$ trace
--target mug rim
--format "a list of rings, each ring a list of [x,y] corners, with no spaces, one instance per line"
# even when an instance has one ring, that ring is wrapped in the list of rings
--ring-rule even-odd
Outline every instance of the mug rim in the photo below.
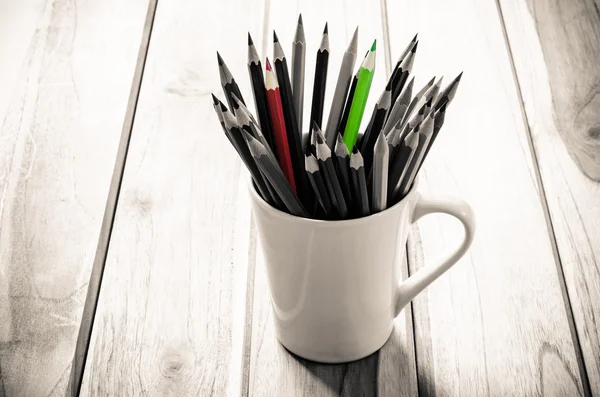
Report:
[[[409,191],[404,198],[392,206],[380,212],[359,218],[340,220],[326,220],[309,218],[296,216],[282,211],[274,207],[268,203],[259,195],[254,186],[253,180],[250,176],[248,179],[248,186],[252,199],[261,207],[266,211],[270,212],[272,215],[287,221],[299,222],[303,222],[317,226],[338,226],[345,227],[377,220],[386,216],[404,205],[416,194],[419,178],[415,178]]]

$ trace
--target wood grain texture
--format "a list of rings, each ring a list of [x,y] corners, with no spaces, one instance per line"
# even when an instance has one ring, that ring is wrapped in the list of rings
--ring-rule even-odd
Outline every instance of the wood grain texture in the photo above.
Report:
[[[247,272],[253,270],[248,255],[251,245],[249,196],[246,191],[248,175],[223,133],[212,108],[211,91],[221,96],[215,50],[219,50],[245,93],[249,92],[246,63],[246,30],[258,37],[262,29],[263,6],[238,0],[215,3],[198,2],[194,0],[161,0],[158,4],[129,149],[82,388],[82,395],[145,395],[178,396],[239,395],[243,385],[244,350]],[[232,18],[244,23],[222,24]]]
[[[600,246],[600,204],[598,200],[600,193],[600,184],[585,177],[571,160],[560,137],[561,121],[552,115],[557,112],[549,67],[545,63],[544,52],[536,29],[535,16],[527,4],[500,0],[501,7],[525,110],[544,188],[546,200],[579,338],[592,393],[600,395],[600,299],[600,272],[599,268]],[[592,15],[576,17],[571,23],[576,23],[583,18],[582,27]],[[567,3],[576,9],[581,2]],[[596,69],[590,67],[587,73],[595,73]],[[538,20],[537,27],[543,22]],[[574,12],[566,10],[567,14]]]
[[[512,19],[513,11],[523,14],[519,19],[528,23],[528,34],[525,42],[519,42],[514,35],[515,28],[512,28],[510,44],[517,49],[515,56],[522,55],[518,48],[529,47],[534,41],[536,48],[536,65],[540,65],[551,91],[552,105],[552,113],[545,112],[555,119],[555,128],[563,140],[570,155],[584,173],[593,180],[600,181],[600,2],[596,0],[576,0],[565,2],[554,0],[527,0],[526,3],[501,1],[503,8],[508,10],[507,17]],[[509,25],[514,25],[514,21],[507,21]],[[541,59],[539,52],[541,48]]]
[[[35,396],[64,395],[66,388],[91,267],[100,228],[102,216],[141,36],[147,1],[134,1],[123,4],[117,0],[77,3],[70,0],[3,2],[0,18],[0,85],[0,242],[0,396]]]
[[[573,396],[582,395],[583,388],[574,345],[552,248],[539,196],[537,180],[498,14],[495,3],[470,0],[447,2],[442,0],[388,1],[388,14],[397,16],[396,23],[389,26],[393,52],[401,50],[414,31],[419,30],[420,43],[414,70],[418,77],[418,87],[435,74],[446,74],[447,81],[464,69],[461,85],[446,117],[446,122],[421,171],[420,190],[435,193],[449,193],[465,199],[473,206],[478,224],[474,243],[466,257],[413,301],[419,393],[423,395],[495,395],[540,395]],[[458,224],[443,216],[429,216],[420,221],[409,237],[409,266],[411,273],[437,258],[457,244],[462,233]]]
[[[415,396],[417,392],[411,310],[409,305],[395,321],[395,327],[391,337],[381,351],[355,363],[335,365],[322,365],[293,356],[276,340],[264,260],[259,244],[257,251],[256,272],[253,306],[249,377],[249,396]],[[311,1],[302,2],[295,7],[272,1],[270,11],[270,26],[276,29],[280,40],[285,44],[284,51],[289,49],[295,25],[285,21],[296,21],[297,13],[302,12],[307,41],[307,83],[312,87],[315,57],[324,23],[328,22],[331,47],[326,99],[326,119],[342,56],[357,25],[359,25],[359,52],[356,64],[357,68],[374,38],[378,40],[377,68],[370,97],[365,113],[369,118],[375,102],[384,88],[387,75],[379,2],[373,1]],[[362,124],[364,129],[368,122],[368,117]],[[304,108],[311,108],[308,101]],[[405,266],[404,275],[408,272]]]

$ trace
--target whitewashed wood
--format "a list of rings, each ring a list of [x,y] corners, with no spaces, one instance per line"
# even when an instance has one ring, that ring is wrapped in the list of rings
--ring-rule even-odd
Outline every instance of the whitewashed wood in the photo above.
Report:
[[[599,270],[600,242],[600,183],[594,182],[583,175],[571,160],[560,137],[561,125],[554,120],[561,117],[553,96],[566,94],[570,87],[564,87],[564,91],[555,93],[559,86],[552,86],[534,19],[538,16],[541,10],[533,14],[531,8],[525,3],[501,1],[500,3],[529,126],[544,188],[557,246],[588,376],[592,393],[600,395],[600,322],[600,275]],[[552,12],[551,18],[561,19],[562,12],[554,6],[545,12]],[[566,6],[577,8],[586,2],[571,2]],[[591,13],[571,22],[577,24],[581,18],[595,18]],[[578,54],[589,62],[594,55]],[[541,19],[537,25],[548,23]],[[573,43],[573,48],[579,48],[578,43]],[[594,73],[594,68],[587,68],[589,72]],[[589,40],[594,35],[586,35]],[[582,29],[587,24],[581,23]]]
[[[411,310],[409,305],[397,319],[391,338],[380,352],[354,363],[337,365],[322,365],[298,358],[286,351],[276,339],[270,301],[264,258],[259,244],[257,258],[252,321],[251,357],[249,373],[249,396],[415,396],[417,392]],[[295,7],[275,2],[270,3],[270,26],[275,29],[286,50],[290,48],[295,26],[285,22],[296,20],[298,11],[302,13],[307,41],[307,85],[304,97],[312,98],[312,84],[314,77],[314,63],[324,23],[328,20],[331,49],[327,87],[326,104],[330,103],[341,59],[357,24],[359,24],[359,53],[357,67],[374,39],[378,40],[377,68],[367,111],[367,118],[362,124],[366,126],[374,104],[385,85],[386,76],[379,3],[372,1],[311,1],[300,3]],[[309,98],[304,109],[311,109]],[[305,117],[305,126],[309,120]]]
[[[215,52],[218,48],[239,83],[247,101],[251,103],[246,64],[246,30],[258,37],[262,29],[263,6],[239,0],[208,3],[191,0],[161,0],[158,4],[115,221],[82,389],[82,395],[141,395],[178,396],[239,395],[243,387],[244,344],[247,272],[252,270],[247,257],[251,246],[249,197],[246,191],[248,175],[221,129],[212,107],[211,91],[222,97]],[[224,24],[230,18],[239,23]]]
[[[0,319],[0,396],[35,396],[64,395],[66,388],[90,272],[126,106],[147,7],[147,0],[127,2],[113,1],[75,3],[61,0],[49,1],[3,1],[0,14],[0,152]]]
[[[557,122],[554,129],[563,140],[573,159],[584,173],[599,183],[600,181],[600,2],[596,0],[574,0],[564,3],[556,0],[540,1],[528,0],[524,2],[512,2],[500,1],[508,19],[509,33],[516,56],[520,56],[522,52],[530,52],[529,46],[535,45],[535,53],[524,57],[534,56],[535,64],[542,67],[545,83],[551,90],[546,90],[552,98],[552,119]],[[528,23],[528,28],[519,27],[520,32],[527,28],[529,34],[523,37],[524,41],[520,43],[515,42],[515,33],[516,29],[512,27],[517,19]],[[528,76],[519,72],[522,79]]]
[[[435,193],[449,193],[466,199],[474,208],[478,225],[475,240],[467,256],[413,302],[419,390],[422,395],[498,395],[542,395],[573,396],[582,395],[582,384],[551,243],[537,189],[537,181],[496,5],[492,2],[465,0],[450,2],[440,0],[388,1],[388,14],[396,16],[396,23],[389,25],[393,52],[400,52],[415,30],[419,31],[420,44],[414,69],[418,77],[418,86],[435,74],[445,74],[448,80],[464,69],[461,85],[446,117],[446,122],[422,170],[420,190]],[[441,215],[424,218],[413,231],[409,243],[409,266],[412,272],[438,258],[458,242],[462,233],[458,223]]]

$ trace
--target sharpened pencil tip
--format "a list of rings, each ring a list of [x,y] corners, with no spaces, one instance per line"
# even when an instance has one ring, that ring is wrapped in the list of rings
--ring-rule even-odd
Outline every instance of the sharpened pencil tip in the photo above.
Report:
[[[271,71],[272,71],[272,67],[270,61],[268,57],[266,57],[266,70]]]
[[[417,41],[418,33],[416,33],[412,40],[411,41],[411,42],[415,42]]]
[[[274,43],[279,42],[279,40],[277,35],[274,29],[273,31],[273,41]]]
[[[376,49],[376,39],[375,39],[372,45],[370,50],[373,51],[377,50]]]
[[[298,23],[299,25],[303,25],[302,15],[301,13],[299,14]]]
[[[323,34],[328,34],[328,23],[326,22],[324,29]]]
[[[248,33],[248,46],[254,45],[253,41],[249,32]]]
[[[348,48],[348,52],[349,51],[355,54],[357,53],[358,39],[358,26],[357,26],[354,32]]]
[[[212,92],[211,95],[213,100],[213,104],[215,105],[218,105],[219,104],[219,100]]]
[[[413,54],[416,53],[419,42],[418,40],[417,40],[414,45],[411,51]]]
[[[461,79],[463,74],[463,71],[460,72],[460,73],[455,79],[456,82],[460,82]]]
[[[224,62],[219,52],[217,50],[217,57],[219,66],[223,66]]]

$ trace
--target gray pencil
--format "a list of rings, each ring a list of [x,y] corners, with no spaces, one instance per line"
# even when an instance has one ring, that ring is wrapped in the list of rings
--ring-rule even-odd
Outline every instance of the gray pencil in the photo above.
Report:
[[[403,117],[407,110],[411,100],[414,83],[414,76],[409,82],[403,89],[396,100],[385,123],[383,130],[387,137],[394,127]]]
[[[305,62],[306,43],[302,19],[302,15],[300,13],[298,20],[295,36],[292,46],[292,74],[291,78],[292,82],[292,89],[293,103],[298,125],[298,131],[302,133],[304,92]]]
[[[267,151],[263,145],[249,133],[244,130],[242,130],[245,139],[251,154],[261,172],[269,182],[277,193],[290,213],[297,216],[304,217],[308,217],[307,212],[293,191],[290,185],[283,174],[278,164],[272,161],[268,155]]]
[[[404,121],[411,120],[409,119],[414,118],[415,112],[423,110],[423,107],[427,102],[435,99],[441,87],[443,76],[435,83],[435,77],[427,84],[429,87],[422,93],[423,89],[417,94],[409,106],[403,120]],[[428,84],[432,83],[430,86]]]
[[[430,140],[433,134],[434,124],[434,113],[432,110],[427,116],[420,128],[419,135],[419,141],[418,146],[408,166],[402,176],[397,193],[399,194],[398,198],[404,197],[410,188],[421,165]]]
[[[335,143],[337,133],[337,129],[343,110],[350,85],[354,72],[354,66],[357,54],[358,34],[358,26],[354,33],[350,43],[343,57],[337,81],[325,131],[326,141],[328,146],[332,148]]]
[[[389,155],[388,146],[385,134],[381,130],[374,147],[373,163],[372,170],[373,168],[372,209],[373,213],[381,212],[387,208],[388,187],[388,177]]]
[[[436,76],[433,76],[414,96],[411,101],[402,119],[402,123],[408,122],[410,116],[417,104],[421,99],[424,94],[434,85]]]

